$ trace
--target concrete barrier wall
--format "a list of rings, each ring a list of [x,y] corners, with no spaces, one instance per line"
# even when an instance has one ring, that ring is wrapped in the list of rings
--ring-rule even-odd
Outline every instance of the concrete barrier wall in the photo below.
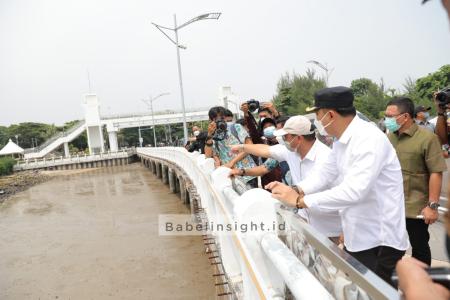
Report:
[[[203,222],[229,224],[251,224],[249,222],[280,225],[284,224],[287,228],[282,232],[275,230],[270,231],[244,232],[235,229],[230,233],[211,231],[205,231],[203,237],[207,252],[213,266],[219,296],[232,296],[239,299],[283,299],[292,297],[299,299],[399,299],[398,293],[374,274],[300,219],[297,214],[282,207],[267,191],[260,189],[249,190],[240,195],[234,191],[232,180],[228,177],[229,169],[222,167],[215,169],[213,159],[208,159],[198,153],[189,153],[183,148],[164,147],[166,148],[137,148],[137,154],[148,168],[169,187],[170,192],[179,193],[181,201],[189,207],[194,216]]]
[[[117,152],[103,153],[94,155],[63,157],[36,159],[28,159],[17,163],[14,167],[14,171],[19,171],[36,169],[55,170],[81,169],[88,168],[93,168],[107,166],[125,165],[133,162],[136,155],[135,148],[130,150],[125,150]]]

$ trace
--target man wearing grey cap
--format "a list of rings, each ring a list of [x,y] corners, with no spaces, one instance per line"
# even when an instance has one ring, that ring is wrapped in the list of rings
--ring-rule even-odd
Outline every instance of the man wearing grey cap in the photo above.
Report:
[[[431,122],[430,124],[429,119],[430,117],[429,112],[431,109],[431,107],[425,107],[421,105],[418,106],[414,108],[414,119],[416,124],[421,127],[430,131],[434,133],[435,129],[435,127]]]
[[[280,162],[285,161],[288,163],[291,174],[293,185],[297,184],[306,178],[310,173],[314,166],[326,161],[331,151],[331,149],[316,139],[315,127],[308,118],[301,116],[293,116],[287,120],[283,128],[273,132],[280,144],[272,146],[257,144],[250,145],[248,144],[232,146],[232,151],[236,152],[243,151],[247,153],[261,157],[270,157]],[[304,211],[300,210],[298,213],[320,232],[330,238],[337,243],[338,236],[342,233],[340,218],[337,211]]]
[[[314,210],[323,211],[336,210],[340,212],[344,237],[345,250],[390,284],[390,277],[398,260],[402,257],[409,245],[405,221],[405,211],[401,167],[395,151],[385,134],[375,126],[358,118],[353,103],[354,97],[351,89],[344,87],[324,88],[315,93],[315,106],[309,110],[316,113],[316,126],[322,135],[330,135],[337,139],[330,154],[325,162],[315,167],[307,178],[297,184],[297,191],[278,182],[271,183],[265,187],[271,189],[273,197],[289,205]],[[328,185],[339,177],[338,184],[330,189],[323,189]]]

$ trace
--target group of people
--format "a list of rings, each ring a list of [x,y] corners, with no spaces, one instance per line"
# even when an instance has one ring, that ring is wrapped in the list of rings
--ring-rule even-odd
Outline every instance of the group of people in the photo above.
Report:
[[[314,106],[307,109],[308,115],[281,116],[272,103],[262,103],[252,100],[240,105],[245,117],[234,122],[232,113],[224,107],[217,106],[210,109],[209,114],[210,123],[206,132],[202,133],[199,128],[194,128],[194,135],[203,137],[192,142],[189,150],[202,152],[206,156],[214,159],[216,166],[230,167],[230,175],[253,188],[260,186],[271,192],[272,196],[285,204],[296,208],[301,216],[320,232],[336,243],[343,242],[345,251],[351,255],[390,284],[393,271],[411,244],[413,258],[427,266],[431,264],[428,226],[437,220],[443,172],[447,169],[443,153],[443,143],[448,142],[446,123],[446,106],[437,105],[438,117],[435,126],[428,123],[427,108],[415,106],[409,98],[399,97],[390,101],[387,105],[383,122],[386,132],[359,117],[354,106],[354,95],[350,88],[340,86],[321,89],[314,94]],[[400,286],[407,280],[400,277]],[[412,264],[416,266],[420,264],[413,260]],[[259,107],[255,112],[255,101]],[[251,110],[257,114],[256,118]]]

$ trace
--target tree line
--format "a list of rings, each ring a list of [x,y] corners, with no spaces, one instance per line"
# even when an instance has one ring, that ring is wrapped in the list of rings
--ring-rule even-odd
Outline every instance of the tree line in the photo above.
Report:
[[[445,87],[450,86],[450,65],[444,65],[437,71],[415,80],[410,77],[406,78],[402,89],[398,90],[386,87],[382,78],[379,83],[367,78],[361,78],[353,80],[350,86],[353,90],[355,97],[355,105],[356,109],[374,121],[376,121],[383,117],[386,105],[392,98],[399,96],[406,96],[412,99],[416,105],[432,106],[434,108],[432,97],[433,93]],[[304,75],[295,73],[291,74],[287,73],[281,77],[277,85],[277,92],[273,99],[276,106],[279,111],[287,115],[291,115],[304,114],[306,108],[312,106],[314,102],[314,92],[326,86],[325,78],[318,76],[313,70],[308,69]]]

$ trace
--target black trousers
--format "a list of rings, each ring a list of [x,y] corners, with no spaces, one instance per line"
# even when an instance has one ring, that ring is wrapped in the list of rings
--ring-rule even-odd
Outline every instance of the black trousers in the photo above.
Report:
[[[429,245],[429,240],[430,236],[428,230],[429,225],[425,223],[423,219],[418,219],[406,218],[406,227],[409,237],[410,243],[412,247],[412,257],[413,257],[431,266],[431,253]]]
[[[368,268],[389,284],[392,285],[391,278],[392,274],[397,262],[403,257],[405,251],[396,249],[391,247],[383,246],[379,246],[371,249],[355,252],[351,252],[344,248],[346,252],[351,255]]]

